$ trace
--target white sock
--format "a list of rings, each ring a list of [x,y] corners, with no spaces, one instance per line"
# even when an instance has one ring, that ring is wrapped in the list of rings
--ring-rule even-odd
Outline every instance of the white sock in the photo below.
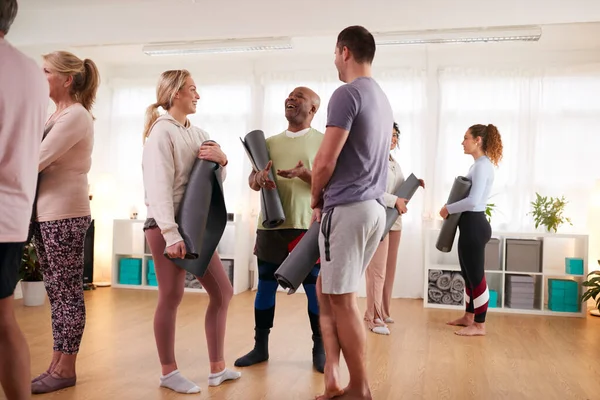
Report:
[[[385,319],[385,323],[394,323],[394,320],[390,317],[389,317]]]
[[[179,393],[188,394],[199,393],[201,390],[201,388],[186,378],[177,370],[175,370],[167,375],[160,378],[160,386],[168,388],[174,391]]]
[[[241,373],[236,371],[230,370],[226,368],[224,370],[218,373],[210,373],[208,381],[209,386],[218,386],[222,383],[227,380],[235,380],[241,378]]]
[[[383,326],[376,326],[371,330],[375,333],[383,335],[390,335],[390,331],[387,327]]]

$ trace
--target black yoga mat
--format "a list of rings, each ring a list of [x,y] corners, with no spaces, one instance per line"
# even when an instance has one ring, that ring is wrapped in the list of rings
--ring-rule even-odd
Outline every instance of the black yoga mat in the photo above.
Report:
[[[320,223],[315,221],[308,230],[292,251],[276,271],[275,276],[279,284],[285,289],[289,289],[288,294],[294,294],[299,287],[309,274],[320,257],[318,241],[319,235]]]
[[[420,186],[420,182],[412,172],[409,177],[401,184],[393,194],[400,198],[404,198],[410,200],[419,187]],[[400,215],[398,211],[395,207],[391,208],[386,207],[386,223],[384,232],[381,239],[382,241],[388,233],[395,222]]]
[[[176,217],[180,233],[183,238],[186,249],[185,259],[177,258],[170,259],[177,265],[196,276],[201,277],[205,274],[212,256],[216,250],[224,232],[227,222],[227,212],[224,200],[222,178],[222,168],[214,162],[196,159]]]
[[[443,221],[436,245],[436,248],[440,251],[447,253],[451,251],[454,241],[459,220],[461,213],[457,213],[455,214],[451,214]],[[460,176],[455,179],[455,181],[450,192],[447,202],[449,204],[459,201],[467,197],[470,191],[471,185],[471,181],[464,177]]]
[[[261,188],[261,206],[263,218],[262,225],[265,228],[274,228],[279,226],[285,222],[285,216],[280,198],[277,189],[267,189]],[[270,159],[265,140],[264,132],[260,130],[254,130],[246,135],[244,139],[240,139],[247,153],[254,170],[257,171],[263,170],[267,165]],[[274,182],[273,165],[269,174],[269,178]]]

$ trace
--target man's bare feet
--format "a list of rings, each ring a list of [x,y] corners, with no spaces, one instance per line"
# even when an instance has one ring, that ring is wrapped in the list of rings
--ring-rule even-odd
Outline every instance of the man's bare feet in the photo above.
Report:
[[[474,323],[473,325],[469,326],[466,327],[455,332],[456,335],[463,336],[482,336],[486,335],[485,323]]]
[[[327,400],[331,399],[336,398],[343,395],[344,391],[339,384],[339,366],[331,366],[326,363],[324,372],[325,386],[325,390],[324,394],[315,397],[316,400]]]
[[[472,314],[465,314],[464,316],[458,319],[448,322],[447,323],[448,325],[457,326],[462,326],[467,327],[473,325],[474,321],[474,315]]]

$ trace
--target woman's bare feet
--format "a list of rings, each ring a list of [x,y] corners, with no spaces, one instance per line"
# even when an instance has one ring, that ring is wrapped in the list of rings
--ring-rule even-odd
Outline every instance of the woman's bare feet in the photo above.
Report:
[[[448,322],[447,323],[448,325],[457,326],[462,326],[467,327],[473,325],[474,321],[474,314],[470,313],[465,313],[464,316],[458,319]]]
[[[335,398],[343,395],[344,391],[339,384],[339,366],[331,366],[326,363],[324,372],[325,386],[325,390],[324,394],[315,397],[316,400],[327,400]]]
[[[486,335],[485,323],[474,323],[471,325],[466,327],[455,332],[456,335],[463,336],[482,336]]]
[[[355,389],[348,386],[343,390],[344,394],[340,398],[340,400],[372,400],[372,396],[370,391],[368,387],[364,390]]]

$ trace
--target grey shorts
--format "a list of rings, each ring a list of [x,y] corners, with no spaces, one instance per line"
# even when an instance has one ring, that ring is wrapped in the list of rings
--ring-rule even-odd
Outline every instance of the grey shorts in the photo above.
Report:
[[[322,215],[319,239],[322,290],[323,294],[344,294],[358,292],[360,280],[376,250],[383,234],[386,219],[385,208],[375,200],[353,203],[338,206]]]

